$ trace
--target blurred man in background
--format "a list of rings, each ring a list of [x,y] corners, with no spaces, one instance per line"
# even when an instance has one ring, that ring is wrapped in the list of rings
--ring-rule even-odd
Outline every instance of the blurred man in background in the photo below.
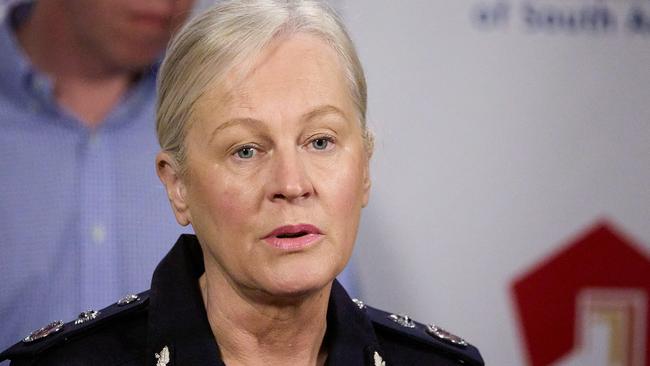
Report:
[[[30,332],[54,320],[68,321],[82,311],[107,306],[128,293],[145,289],[154,267],[178,236],[180,231],[165,202],[165,194],[155,175],[154,158],[158,148],[154,132],[155,79],[157,63],[171,34],[183,23],[192,7],[193,0],[41,0],[34,3],[10,5],[0,26],[0,247],[0,349],[5,348]]]

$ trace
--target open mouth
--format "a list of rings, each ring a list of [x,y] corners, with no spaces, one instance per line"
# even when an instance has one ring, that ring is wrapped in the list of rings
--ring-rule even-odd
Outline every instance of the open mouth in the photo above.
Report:
[[[324,236],[318,227],[308,224],[299,224],[297,225],[286,225],[277,228],[268,234],[263,238],[268,244],[278,249],[295,251],[306,248],[319,241]]]
[[[304,231],[299,231],[301,232],[291,233],[286,233],[280,234],[275,237],[279,238],[296,238],[304,236],[309,234],[308,232]]]
[[[280,239],[297,238],[312,234],[322,234],[319,228],[313,225],[309,224],[298,224],[296,225],[286,225],[278,227],[266,235],[265,238],[275,237]]]

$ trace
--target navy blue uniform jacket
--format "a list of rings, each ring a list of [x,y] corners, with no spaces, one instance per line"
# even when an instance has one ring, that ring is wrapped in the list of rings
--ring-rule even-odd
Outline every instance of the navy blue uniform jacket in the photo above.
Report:
[[[57,333],[30,343],[20,342],[0,355],[0,360],[10,358],[13,365],[62,365],[71,366],[92,365],[129,366],[133,365],[202,366],[223,365],[217,343],[210,328],[197,281],[204,271],[202,252],[195,235],[182,235],[172,249],[161,262],[154,273],[151,289],[138,295],[138,300],[123,306],[114,304],[102,310],[96,318],[80,324],[68,323]],[[326,346],[328,350],[327,365],[382,365],[382,360],[386,366],[403,365],[459,365],[478,366],[484,364],[476,347],[456,345],[429,335],[422,324],[416,323],[414,328],[404,327],[391,320],[388,313],[367,306],[361,307],[353,302],[339,283],[335,281],[332,287],[327,314]],[[166,346],[168,359],[160,353]]]

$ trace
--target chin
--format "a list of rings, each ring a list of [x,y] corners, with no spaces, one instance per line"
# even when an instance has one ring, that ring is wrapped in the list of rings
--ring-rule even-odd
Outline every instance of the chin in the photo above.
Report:
[[[258,266],[248,267],[259,269],[254,273],[249,272],[249,275],[256,277],[257,283],[263,291],[273,296],[288,297],[301,296],[320,291],[330,285],[343,269],[347,261],[343,256],[339,255],[339,251],[333,251],[327,250],[328,246],[321,244],[304,251],[274,255],[265,258],[260,261]]]
[[[286,269],[274,273],[273,277],[263,286],[265,291],[272,296],[282,298],[293,298],[306,296],[321,291],[332,283],[338,272],[321,267],[314,270],[303,270],[298,268]]]
[[[152,65],[160,56],[162,52],[161,50],[156,48],[142,47],[139,49],[134,47],[120,52],[115,52],[113,56],[115,64],[119,65],[123,69],[138,72]]]

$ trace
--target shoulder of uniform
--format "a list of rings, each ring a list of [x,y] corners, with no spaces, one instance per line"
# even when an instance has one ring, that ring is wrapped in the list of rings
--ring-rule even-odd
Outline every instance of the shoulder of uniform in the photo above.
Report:
[[[408,315],[391,313],[369,306],[356,299],[354,301],[366,314],[373,324],[380,339],[383,333],[389,333],[391,341],[396,339],[402,343],[408,343],[417,342],[420,346],[430,347],[432,351],[445,356],[447,358],[458,361],[459,364],[475,366],[483,366],[484,362],[477,348],[460,337],[453,334],[434,324],[423,324],[413,320]]]
[[[147,307],[149,302],[149,290],[141,293],[128,295],[119,300],[115,303],[99,311],[91,310],[82,312],[75,320],[65,323],[62,321],[55,321],[41,328],[34,331],[17,343],[0,354],[0,362],[9,359],[20,359],[31,358],[39,355],[53,347],[61,345],[71,340],[93,334],[93,331],[109,324],[116,320],[123,318],[127,315],[132,314]]]

